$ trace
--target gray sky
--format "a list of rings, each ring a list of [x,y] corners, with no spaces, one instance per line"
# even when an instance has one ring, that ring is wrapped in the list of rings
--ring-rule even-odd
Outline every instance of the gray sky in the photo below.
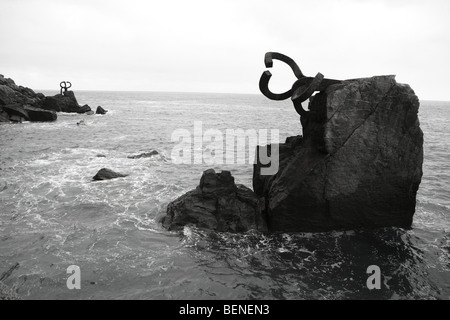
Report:
[[[263,62],[265,51],[276,51],[286,54],[296,60],[305,75],[313,76],[319,71],[329,78],[345,79],[395,73],[399,82],[410,84],[420,99],[437,100],[450,100],[450,0],[326,0],[258,1],[232,0],[220,1],[174,0],[143,1],[83,0],[0,0],[0,73],[15,80],[19,84],[36,89],[58,89],[60,80],[70,80],[73,84],[72,90],[129,90],[257,93],[260,74],[266,69]],[[294,77],[290,69],[283,64],[274,62],[271,91],[285,91],[293,84]]]

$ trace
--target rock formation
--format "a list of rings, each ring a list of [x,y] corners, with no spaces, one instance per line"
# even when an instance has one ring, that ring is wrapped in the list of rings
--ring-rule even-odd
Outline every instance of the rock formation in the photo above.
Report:
[[[108,111],[103,108],[100,106],[98,106],[96,110],[96,114],[100,114],[103,115],[107,113]]]
[[[40,93],[36,94],[32,89],[16,85],[12,79],[6,78],[2,75],[0,75],[0,122],[21,122],[25,120],[28,121],[53,121],[57,119],[56,113],[52,111],[48,111],[41,108],[44,95]]]
[[[236,185],[229,171],[224,171],[217,173],[212,169],[204,172],[202,176],[198,187],[170,203],[167,208],[167,214],[162,220],[163,226],[170,230],[178,230],[182,228],[186,225],[194,225],[201,228],[224,232],[243,232],[254,229],[254,230],[267,231],[265,220],[262,215],[263,208],[261,200],[248,188],[242,185]]]
[[[127,177],[128,175],[115,172],[110,169],[104,168],[102,168],[93,178],[94,181],[107,180],[123,177]]]
[[[48,96],[43,100],[42,107],[47,110],[53,110],[58,112],[77,113],[85,113],[91,111],[91,109],[88,105],[80,106],[77,101],[77,100],[73,91],[68,90],[62,93],[64,94],[59,94],[52,96]]]
[[[25,106],[24,108],[26,112],[27,112],[29,117],[29,121],[38,122],[54,121],[57,120],[57,115],[55,111],[47,110],[42,109],[30,106]]]
[[[54,121],[58,118],[56,112],[80,113],[95,114],[87,104],[81,106],[78,104],[73,91],[66,90],[62,94],[58,94],[54,96],[45,96],[41,93],[35,93],[32,89],[16,85],[13,80],[0,75],[0,122],[6,122],[38,121]],[[105,113],[108,111],[102,109]]]
[[[303,137],[292,137],[279,146],[279,171],[272,176],[261,176],[261,164],[254,165],[253,187],[258,196],[264,197],[268,227],[272,231],[322,231],[353,228],[394,226],[407,228],[411,226],[416,204],[416,195],[422,176],[423,150],[423,134],[419,125],[418,115],[419,101],[412,89],[407,85],[398,84],[393,75],[344,81],[331,86],[310,99],[308,116],[302,117]]]

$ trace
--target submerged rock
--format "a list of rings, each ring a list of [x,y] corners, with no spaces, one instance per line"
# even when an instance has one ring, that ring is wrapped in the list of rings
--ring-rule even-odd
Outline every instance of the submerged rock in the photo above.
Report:
[[[217,173],[212,169],[204,172],[202,176],[198,187],[175,200],[168,205],[166,215],[162,220],[163,226],[169,230],[180,230],[186,225],[194,225],[201,228],[223,232],[244,232],[252,229],[262,231],[267,231],[267,227],[262,213],[263,209],[263,203],[255,193],[248,188],[242,185],[236,185],[229,171],[224,171]]]
[[[153,150],[150,152],[143,153],[136,155],[129,156],[126,158],[132,159],[149,158],[154,156],[159,155],[159,152],[155,150]]]
[[[398,84],[393,76],[378,77],[350,80],[333,86],[311,98],[308,115],[302,119],[304,137],[292,138],[284,144],[279,145],[280,159],[278,172],[271,176],[261,176],[260,171],[262,166],[258,164],[254,166],[253,187],[258,196],[265,197],[268,226],[271,231],[323,231],[337,229],[349,229],[363,227],[377,227],[394,226],[407,228],[411,226],[415,209],[417,192],[422,176],[423,150],[423,134],[419,125],[418,115],[419,101],[412,89],[407,85]]]
[[[115,172],[111,170],[106,168],[102,168],[93,178],[93,180],[97,181],[102,180],[108,180],[123,177],[127,177],[128,175]]]

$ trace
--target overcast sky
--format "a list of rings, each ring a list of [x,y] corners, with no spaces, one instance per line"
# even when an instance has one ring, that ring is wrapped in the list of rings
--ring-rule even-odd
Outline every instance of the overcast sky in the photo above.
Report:
[[[260,74],[266,69],[263,62],[265,51],[283,52],[296,60],[305,75],[312,76],[321,71],[327,78],[344,79],[396,73],[398,82],[410,84],[420,99],[435,100],[450,100],[450,0],[351,0],[289,1],[281,0],[171,1],[55,0],[0,0],[0,73],[15,80],[17,84],[37,89],[59,89],[59,81],[66,80],[73,82],[72,90],[119,90],[257,93]],[[294,76],[284,64],[274,62],[272,91],[285,91],[293,84]]]

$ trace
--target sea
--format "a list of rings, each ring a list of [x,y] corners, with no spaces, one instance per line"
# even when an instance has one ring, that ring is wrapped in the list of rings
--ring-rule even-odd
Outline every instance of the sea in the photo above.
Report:
[[[164,230],[159,221],[166,211],[167,204],[197,186],[204,170],[230,170],[237,183],[252,187],[252,164],[250,158],[234,163],[174,163],[172,152],[181,143],[174,133],[181,131],[195,136],[195,124],[200,125],[203,133],[212,128],[224,132],[230,129],[278,131],[280,143],[290,136],[302,134],[299,118],[291,103],[270,101],[261,95],[193,93],[75,91],[78,103],[108,109],[107,115],[92,115],[60,113],[55,123],[0,124],[0,280],[24,299],[202,299],[285,300],[323,299],[332,300],[361,299],[450,299],[450,102],[421,101],[419,116],[425,139],[423,177],[418,194],[412,229],[389,228],[312,233],[287,233],[265,234],[252,231],[244,234],[217,233],[186,226],[181,232]],[[113,180],[93,182],[92,178],[102,168],[108,168],[129,176]],[[80,289],[73,288],[72,265],[79,269]],[[375,270],[379,270],[378,287],[373,287]],[[131,157],[156,151],[151,157]],[[195,146],[207,152],[208,145]],[[46,95],[58,93],[44,90]]]

